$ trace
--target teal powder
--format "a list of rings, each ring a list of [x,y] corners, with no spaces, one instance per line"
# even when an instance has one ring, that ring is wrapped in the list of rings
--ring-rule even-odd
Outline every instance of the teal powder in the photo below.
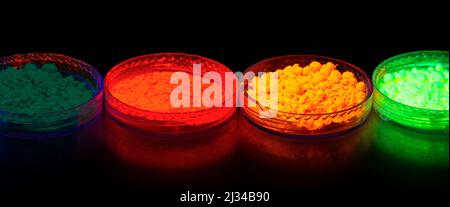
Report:
[[[55,112],[71,109],[88,102],[93,97],[93,93],[88,88],[86,84],[76,79],[70,75],[64,75],[60,72],[55,64],[45,64],[40,68],[33,64],[26,64],[20,69],[9,67],[4,70],[0,70],[0,110],[13,113],[32,114]]]

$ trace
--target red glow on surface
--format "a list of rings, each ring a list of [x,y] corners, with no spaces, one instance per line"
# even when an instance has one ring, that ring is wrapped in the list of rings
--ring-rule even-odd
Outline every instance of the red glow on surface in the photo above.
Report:
[[[228,133],[236,130],[236,120],[234,117],[222,125],[212,128],[207,131],[187,137],[183,136],[179,137],[165,137],[153,135],[147,135],[139,133],[128,127],[120,125],[108,117],[105,121],[106,140],[109,147],[122,161],[132,165],[152,170],[181,170],[183,171],[196,169],[215,164],[229,155],[235,148],[237,139],[235,133]]]

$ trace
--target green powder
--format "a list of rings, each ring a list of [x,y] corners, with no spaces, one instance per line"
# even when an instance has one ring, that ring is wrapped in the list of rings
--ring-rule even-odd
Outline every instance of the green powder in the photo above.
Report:
[[[31,114],[55,112],[71,109],[87,102],[94,96],[85,83],[77,80],[72,76],[63,74],[59,71],[55,64],[45,64],[40,68],[33,64],[27,64],[21,69],[9,67],[4,70],[0,70],[0,110],[15,113]]]
[[[380,79],[379,86],[380,92],[392,99],[403,104],[419,108],[437,110],[449,110],[449,72],[448,65],[444,66],[442,64],[438,64],[434,67],[424,68],[419,69],[415,68],[407,68],[398,70],[385,74],[381,81]]]

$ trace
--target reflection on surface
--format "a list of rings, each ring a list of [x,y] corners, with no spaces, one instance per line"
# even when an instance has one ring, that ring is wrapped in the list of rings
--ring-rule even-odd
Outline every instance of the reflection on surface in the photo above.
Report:
[[[0,154],[0,183],[8,185],[25,185],[30,182],[44,183],[53,176],[54,181],[60,178],[57,175],[68,172],[74,163],[75,159],[75,140],[71,137],[54,138],[43,140],[22,140],[6,137],[0,137],[0,145],[2,145],[5,151]]]
[[[239,118],[241,149],[252,162],[260,163],[260,168],[266,171],[272,171],[270,177],[282,176],[280,177],[298,176],[293,180],[289,181],[291,184],[296,181],[302,182],[316,176],[325,175],[331,175],[338,180],[336,173],[344,171],[360,161],[365,155],[369,148],[372,141],[371,137],[365,132],[365,125],[352,131],[347,134],[332,138],[324,138],[316,140],[309,140],[283,137],[269,132],[256,126],[245,118]],[[305,178],[297,175],[307,175]],[[317,182],[322,182],[322,179]]]
[[[238,186],[259,187],[265,189],[273,187],[332,186],[448,186],[448,135],[433,135],[415,132],[381,120],[373,112],[368,121],[361,127],[343,136],[313,141],[291,139],[270,133],[257,127],[241,116],[235,117],[224,125],[194,137],[172,140],[154,136],[145,136],[118,124],[106,115],[102,121],[70,137],[46,140],[20,140],[0,137],[0,186],[49,186],[54,185],[60,187],[75,185],[117,186],[142,185],[154,187],[193,186],[234,187]]]
[[[375,145],[380,152],[385,156],[389,158],[391,162],[395,162],[410,166],[423,168],[428,167],[448,167],[449,155],[449,144],[448,140],[449,136],[448,132],[445,134],[435,134],[427,133],[405,128],[396,124],[382,120],[377,115],[372,118],[373,135],[375,140]]]
[[[235,147],[236,141],[236,137],[234,132],[236,128],[235,116],[225,124],[208,130],[207,132],[198,133],[189,137],[184,136],[176,137],[178,136],[164,137],[136,131],[115,121],[108,114],[105,122],[105,129],[106,141],[111,150],[123,161],[133,165],[151,170],[168,171],[187,171],[212,165],[223,159],[232,152]]]
[[[45,139],[29,140],[24,140],[0,136],[0,183],[13,186],[37,186],[41,185],[52,186],[81,184],[80,180],[87,182],[87,174],[92,175],[95,169],[85,170],[83,165],[79,160],[87,160],[93,158],[95,153],[99,154],[100,142],[102,134],[101,122],[96,122],[79,131],[69,136]],[[77,180],[80,176],[84,179]]]

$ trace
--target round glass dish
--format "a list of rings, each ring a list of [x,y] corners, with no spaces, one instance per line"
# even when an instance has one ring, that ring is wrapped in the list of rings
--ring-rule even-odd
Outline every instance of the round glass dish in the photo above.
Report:
[[[210,59],[195,55],[179,53],[161,53],[155,54],[145,55],[129,59],[113,67],[108,73],[105,78],[106,98],[106,104],[107,110],[115,119],[124,124],[130,126],[143,132],[149,132],[157,134],[173,135],[198,132],[218,125],[223,123],[235,113],[235,107],[216,107],[216,106],[204,108],[197,107],[181,107],[187,110],[179,110],[175,109],[164,111],[157,109],[139,107],[123,99],[118,98],[118,93],[114,92],[116,87],[123,81],[144,74],[169,74],[163,78],[157,79],[152,79],[153,89],[143,89],[150,93],[154,93],[150,90],[162,90],[175,84],[170,84],[170,74],[177,72],[182,72],[189,74],[193,77],[193,64],[201,64],[201,76],[208,72],[217,72],[224,81],[225,73],[232,71],[222,64]],[[169,95],[164,94],[160,98],[166,100],[160,104],[170,106]],[[128,93],[134,93],[138,89],[130,88]],[[233,98],[235,97],[234,89],[232,90]],[[222,99],[224,104],[226,100]],[[159,106],[153,103],[153,106]],[[222,84],[225,84],[223,80]]]
[[[92,66],[80,60],[70,57],[58,54],[44,53],[30,53],[26,54],[20,54],[8,56],[0,58],[0,70],[4,70],[8,67],[22,68],[25,64],[30,63],[40,66],[44,64],[51,63],[55,64],[60,72],[64,75],[71,75],[76,79],[85,83],[92,92],[93,96],[88,102],[70,109],[56,112],[27,114],[25,113],[14,113],[0,110],[0,136],[28,139],[38,139],[67,136],[90,124],[98,118],[103,106],[103,79],[101,74]]]
[[[424,130],[430,132],[448,131],[449,127],[449,110],[435,110],[415,107],[398,102],[388,96],[380,90],[380,83],[386,74],[395,72],[401,70],[420,70],[434,67],[439,63],[448,74],[449,66],[449,55],[448,51],[418,51],[403,54],[389,58],[376,67],[372,77],[375,88],[374,97],[374,107],[382,119],[389,121],[414,129]]]
[[[343,61],[327,57],[311,55],[289,55],[270,58],[257,63],[249,67],[244,73],[252,72],[256,74],[259,72],[273,72],[291,65],[297,64],[301,67],[307,66],[314,61],[324,64],[331,62],[335,64],[338,71],[342,72],[349,71],[353,73],[358,81],[363,81],[366,86],[366,96],[362,102],[350,108],[332,113],[316,114],[300,114],[285,112],[278,110],[275,118],[260,118],[259,111],[265,111],[270,109],[265,107],[250,97],[246,89],[244,93],[246,99],[256,102],[256,107],[249,107],[248,101],[244,101],[243,114],[252,122],[258,126],[279,134],[286,136],[309,138],[315,139],[321,137],[328,137],[345,133],[354,128],[364,123],[370,112],[372,104],[372,97],[373,87],[369,77],[363,70],[353,65]],[[323,127],[312,130],[302,126],[304,123],[313,124],[317,121],[326,123]],[[244,82],[244,88],[248,89],[248,83]],[[286,119],[281,119],[282,115]]]

